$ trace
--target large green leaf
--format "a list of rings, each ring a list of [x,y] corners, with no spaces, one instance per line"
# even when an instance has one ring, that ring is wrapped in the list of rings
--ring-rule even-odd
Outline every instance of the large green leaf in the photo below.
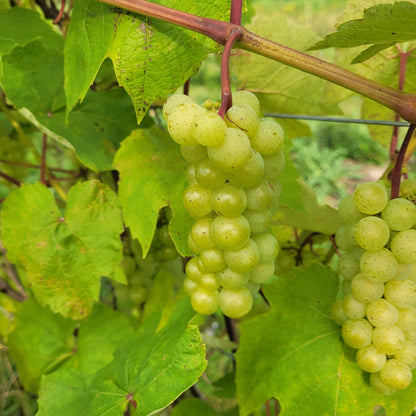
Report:
[[[88,91],[97,74],[99,68],[106,56],[114,34],[114,17],[108,5],[96,1],[88,0],[78,0],[74,3],[65,46],[65,88],[67,100],[67,112],[70,112],[79,99],[83,99]]]
[[[353,47],[362,45],[375,44],[382,45],[385,47],[391,46],[392,44],[416,40],[416,5],[406,1],[390,4],[379,4],[365,10],[363,18],[345,22],[337,27],[337,31],[326,36],[325,39],[315,45],[310,49],[319,49],[331,47]]]
[[[191,221],[182,204],[182,195],[186,186],[185,173],[186,163],[180,155],[177,144],[172,141],[167,133],[157,128],[142,130],[135,130],[122,144],[115,157],[114,166],[120,172],[119,195],[123,208],[125,224],[130,228],[133,238],[137,238],[142,246],[144,256],[148,251],[151,244],[156,226],[159,210],[164,207],[169,205],[173,212],[173,217],[170,227],[170,232],[178,250],[183,255],[190,255],[187,245],[187,236],[191,226]]]
[[[2,242],[7,249],[10,260],[24,267],[35,294],[41,304],[50,306],[53,311],[77,319],[82,319],[88,316],[94,303],[99,298],[100,278],[103,274],[122,282],[125,278],[121,267],[122,255],[122,247],[120,236],[123,230],[120,207],[116,195],[106,186],[95,181],[76,184],[68,195],[68,204],[65,216],[62,215],[49,190],[41,184],[25,185],[11,193],[5,202],[1,213],[2,233]]]
[[[39,402],[39,416],[77,416],[81,414],[92,416],[120,416],[129,401],[137,406],[136,416],[145,416],[168,405],[180,394],[194,383],[205,369],[205,350],[200,338],[198,330],[195,326],[187,326],[194,313],[187,300],[183,300],[179,305],[165,326],[157,332],[159,322],[158,315],[149,320],[129,339],[121,340],[119,348],[115,351],[113,362],[93,377],[87,377],[81,372],[64,369],[44,377]]]
[[[281,416],[295,416],[308,414],[345,416],[358,415],[370,415],[376,405],[384,405],[388,416],[406,415],[411,413],[415,405],[416,380],[407,390],[384,397],[374,391],[354,360],[354,352],[343,345],[339,329],[329,316],[329,309],[336,296],[338,289],[338,280],[335,273],[327,267],[315,264],[306,269],[297,268],[274,283],[263,288],[264,292],[271,305],[270,312],[246,321],[241,326],[240,346],[236,355],[237,363],[237,396],[239,400],[241,416],[245,416],[259,408],[269,397],[277,398],[282,408]]]
[[[80,323],[53,313],[48,307],[41,307],[33,298],[21,304],[14,318],[15,322],[15,328],[8,340],[8,347],[12,357],[17,366],[20,376],[26,389],[35,393],[39,390],[41,376],[56,371],[60,368],[77,369],[88,375],[93,374],[111,362],[113,358],[113,353],[122,339],[130,337],[133,331],[128,319],[121,313],[115,311],[103,305],[98,304],[88,319]],[[77,336],[75,336],[75,329],[77,329]]]
[[[26,389],[35,393],[39,390],[41,376],[54,371],[66,360],[72,356],[76,343],[74,333],[77,323],[74,321],[53,313],[48,307],[41,307],[34,299],[30,299],[20,305],[14,317],[14,321],[15,325],[14,330],[9,336],[7,344],[11,355],[18,368],[19,375]]]
[[[89,91],[83,103],[67,116],[63,91],[64,76],[63,69],[63,52],[55,49],[46,49],[38,39],[22,47],[15,47],[10,54],[4,56],[1,63],[0,82],[9,100],[31,121],[47,134],[69,146],[74,148],[79,158],[83,163],[94,171],[111,170],[114,154],[120,143],[137,124],[130,98],[123,90],[119,88],[108,91],[93,92]]]
[[[152,102],[162,99],[174,91],[196,72],[208,53],[217,50],[216,43],[204,36],[168,23],[129,12],[115,11],[110,16],[108,6],[99,6],[88,0],[74,2],[74,11],[71,21],[66,49],[66,85],[68,109],[85,95],[86,90],[93,80],[103,59],[108,56],[112,59],[119,84],[124,87],[132,99],[136,111],[138,123],[143,118]],[[208,2],[185,0],[178,2],[174,0],[162,0],[155,2],[201,16],[224,20],[226,19],[229,3],[223,0],[216,0]]]
[[[61,50],[63,46],[63,38],[57,31],[52,28],[51,24],[43,20],[38,12],[20,7],[14,7],[6,12],[0,14],[0,55],[9,53],[16,46],[23,46],[35,40],[39,40],[47,48]]]

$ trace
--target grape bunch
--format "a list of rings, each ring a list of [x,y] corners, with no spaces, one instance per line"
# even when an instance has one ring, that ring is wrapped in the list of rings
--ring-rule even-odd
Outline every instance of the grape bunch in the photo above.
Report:
[[[269,232],[270,222],[277,209],[280,186],[277,179],[286,162],[282,150],[283,132],[279,124],[271,120],[260,117],[260,106],[256,95],[246,91],[239,91],[233,95],[233,104],[222,119],[217,113],[218,105],[209,100],[202,106],[195,104],[189,96],[175,95],[169,98],[163,108],[163,115],[167,123],[170,136],[179,144],[182,155],[189,164],[186,176],[189,185],[184,192],[183,201],[185,208],[195,221],[188,237],[188,244],[194,255],[186,265],[185,292],[190,296],[192,306],[196,312],[207,315],[215,313],[218,308],[229,318],[240,318],[251,310],[253,302],[252,294],[274,276],[274,262],[279,250],[278,240]]]
[[[412,380],[412,370],[416,368],[416,228],[416,208],[411,200],[414,194],[408,198],[409,181],[403,181],[399,198],[389,200],[389,191],[384,182],[368,182],[358,185],[353,194],[344,197],[339,203],[338,214],[342,224],[336,232],[335,241],[342,253],[338,263],[338,271],[343,280],[342,287],[344,297],[335,301],[331,311],[332,317],[342,328],[342,336],[347,345],[357,350],[356,359],[359,366],[370,375],[370,384],[378,391],[386,395],[407,388]]]
[[[178,253],[170,236],[167,223],[170,219],[170,213],[163,212],[157,228],[149,251],[144,259],[142,249],[138,241],[127,236],[124,241],[124,251],[122,263],[127,280],[127,285],[119,283],[113,283],[114,291],[118,309],[126,311],[136,317],[140,316],[143,304],[148,300],[149,295],[154,283],[154,279],[158,272],[162,269],[169,271],[178,269],[181,270],[181,258]]]

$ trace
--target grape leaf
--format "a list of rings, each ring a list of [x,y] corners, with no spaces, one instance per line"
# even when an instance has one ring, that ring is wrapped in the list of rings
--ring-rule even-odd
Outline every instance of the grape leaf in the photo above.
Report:
[[[7,96],[17,108],[27,108],[32,112],[38,115],[47,116],[63,107],[65,103],[65,97],[63,91],[63,58],[62,51],[45,47],[39,39],[21,46],[16,46],[8,55],[3,55],[1,63],[0,82]]]
[[[68,114],[79,100],[85,98],[88,91],[97,74],[99,68],[106,56],[114,35],[114,18],[109,6],[100,2],[88,0],[78,0],[73,6],[70,23],[68,29],[64,52],[65,56],[65,86],[67,109]]]
[[[157,221],[158,213],[161,208],[169,205],[173,212],[173,218],[169,228],[171,235],[180,254],[185,255],[190,254],[187,244],[187,236],[192,223],[182,204],[182,195],[186,186],[186,182],[184,173],[186,164],[179,152],[178,147],[165,132],[157,128],[142,130],[136,130],[123,142],[115,157],[114,166],[120,173],[119,190],[119,196],[123,208],[125,224],[130,228],[133,238],[137,238],[143,249],[144,257],[150,248]]]
[[[20,305],[15,318],[15,328],[8,341],[8,346],[12,357],[18,368],[19,374],[26,389],[36,393],[39,389],[41,376],[58,370],[62,368],[82,371],[85,377],[93,374],[111,362],[113,358],[113,352],[119,344],[121,339],[130,337],[133,331],[128,319],[121,313],[113,310],[101,304],[96,305],[88,319],[79,323],[54,313],[47,307],[41,307],[33,298]],[[77,338],[74,335],[74,329],[78,330]],[[35,315],[37,320],[32,320]]]
[[[70,26],[67,47],[65,72],[68,79],[66,83],[68,109],[72,107],[78,99],[82,99],[88,86],[92,81],[98,70],[99,66],[107,55],[113,62],[119,84],[128,92],[136,109],[137,121],[140,122],[152,102],[162,99],[174,91],[195,73],[206,56],[218,48],[215,42],[204,36],[168,23],[129,12],[117,10],[110,16],[108,6],[99,7],[88,0],[74,3],[74,11]],[[201,16],[225,20],[229,5],[221,0],[206,2],[164,0],[155,2]],[[77,80],[78,85],[74,85],[70,80]],[[96,49],[97,41],[101,45]],[[83,33],[78,33],[81,27]]]
[[[229,416],[238,416],[238,412],[237,407],[227,411],[221,411],[215,410],[204,401],[196,398],[189,398],[180,401],[174,408],[170,416],[216,416],[220,415]]]
[[[370,414],[376,405],[384,405],[388,416],[411,414],[415,404],[416,380],[407,390],[385,397],[375,392],[354,360],[354,351],[344,346],[340,336],[340,331],[329,315],[329,309],[336,296],[338,289],[338,282],[335,274],[330,268],[315,264],[306,269],[296,267],[291,272],[270,285],[264,286],[264,292],[271,305],[271,311],[246,321],[241,325],[240,347],[236,355],[237,363],[236,384],[241,416],[245,416],[259,408],[268,398],[275,397],[280,401],[282,416],[291,416],[308,414],[312,408],[315,414],[345,416]]]
[[[75,184],[68,195],[68,203],[66,213],[63,217],[49,190],[41,184],[27,184],[11,193],[5,202],[1,213],[2,233],[2,242],[7,249],[10,260],[24,267],[36,297],[41,304],[50,306],[53,311],[77,319],[86,318],[91,311],[94,301],[98,300],[100,285],[100,276],[104,275],[121,282],[126,281],[121,267],[122,255],[122,244],[120,238],[123,228],[120,209],[117,197],[108,187],[96,181]]]
[[[2,70],[0,74],[0,82],[8,98],[27,118],[44,132],[55,139],[70,147],[74,147],[78,157],[87,166],[94,171],[111,170],[114,154],[120,143],[137,125],[133,108],[129,97],[121,88],[108,91],[89,92],[84,101],[68,117],[64,105],[63,84],[64,80],[62,52],[52,49],[46,49],[38,40],[21,47],[15,47],[10,54],[4,56],[2,62]]]
[[[14,321],[15,325],[14,330],[9,336],[7,344],[11,355],[18,368],[19,375],[26,389],[36,394],[40,385],[40,379],[42,375],[53,371],[65,361],[71,357],[76,344],[73,333],[77,325],[75,321],[54,313],[47,307],[42,307],[32,298],[21,304],[14,316]]]
[[[324,40],[320,41],[309,49],[313,50],[330,47],[352,47],[369,44],[384,44],[386,48],[392,44],[414,40],[416,39],[416,5],[406,1],[402,1],[394,4],[379,4],[364,10],[364,15],[362,19],[354,20],[343,23],[337,27],[337,32],[327,35]]]
[[[159,320],[157,315],[152,319],[147,320],[131,338],[121,340],[119,348],[115,351],[113,362],[91,377],[87,377],[81,372],[70,369],[63,369],[44,377],[39,400],[39,416],[77,416],[86,412],[90,416],[121,415],[128,402],[137,404],[136,416],[144,416],[163,408],[173,401],[176,397],[193,384],[205,369],[204,348],[196,326],[187,326],[194,313],[190,306],[188,299],[181,302],[164,327],[157,331]]]
[[[27,9],[20,7],[14,7],[6,12],[0,14],[0,55],[10,53],[15,46],[22,46],[36,40],[40,40],[41,44],[47,48],[61,50],[63,46],[63,38],[58,32],[53,29],[51,25],[42,19],[40,14],[36,11]]]

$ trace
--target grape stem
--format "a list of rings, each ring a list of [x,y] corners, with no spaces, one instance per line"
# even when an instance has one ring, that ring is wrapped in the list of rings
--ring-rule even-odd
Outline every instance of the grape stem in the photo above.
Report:
[[[311,74],[346,88],[371,99],[393,110],[410,123],[416,123],[416,96],[386,86],[330,63],[262,37],[234,23],[221,21],[198,16],[163,6],[143,0],[97,0],[105,3],[174,24],[199,33],[209,37],[220,44],[225,45],[234,29],[241,31],[241,35],[236,43],[237,47],[269,58]]]
[[[415,129],[416,128],[416,124],[411,124],[409,127],[405,137],[399,151],[398,155],[391,173],[391,199],[399,198],[400,185],[402,170],[403,163],[407,148],[412,137]]]
[[[241,35],[241,31],[238,27],[231,32],[230,36],[225,45],[222,56],[221,65],[221,105],[217,114],[223,117],[228,109],[232,106],[232,96],[230,83],[229,72],[229,62],[233,45],[238,40]]]
[[[0,172],[0,177],[1,177],[13,184],[20,187],[21,186],[21,182],[18,179],[14,178],[7,174],[1,171]]]

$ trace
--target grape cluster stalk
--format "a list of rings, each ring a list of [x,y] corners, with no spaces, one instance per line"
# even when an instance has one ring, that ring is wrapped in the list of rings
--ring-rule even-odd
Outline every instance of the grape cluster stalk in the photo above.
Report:
[[[179,144],[182,155],[189,164],[186,174],[188,185],[183,194],[183,203],[190,216],[195,220],[188,237],[188,245],[194,256],[186,263],[186,277],[184,281],[184,290],[190,297],[192,306],[196,312],[206,315],[215,313],[219,308],[223,314],[231,318],[241,318],[251,310],[253,303],[253,294],[257,292],[262,284],[274,278],[275,260],[280,248],[277,240],[269,230],[272,217],[276,213],[280,191],[279,176],[285,165],[285,159],[282,149],[284,136],[282,128],[274,121],[261,117],[259,101],[255,95],[246,91],[240,91],[233,94],[233,104],[222,119],[218,113],[219,104],[208,100],[201,106],[193,102],[188,95],[172,95],[164,105],[163,112],[171,138]]]
[[[339,203],[338,214],[342,223],[335,236],[335,241],[341,252],[338,264],[338,271],[343,281],[341,286],[345,297],[335,300],[331,310],[332,317],[342,328],[342,336],[346,344],[356,350],[356,360],[359,367],[370,374],[370,384],[380,393],[387,395],[407,388],[412,380],[412,372],[416,367],[416,210],[414,202],[416,194],[416,181],[411,178],[400,183],[400,198],[390,199],[390,191],[387,182],[368,182],[358,185],[353,194],[344,197]]]

